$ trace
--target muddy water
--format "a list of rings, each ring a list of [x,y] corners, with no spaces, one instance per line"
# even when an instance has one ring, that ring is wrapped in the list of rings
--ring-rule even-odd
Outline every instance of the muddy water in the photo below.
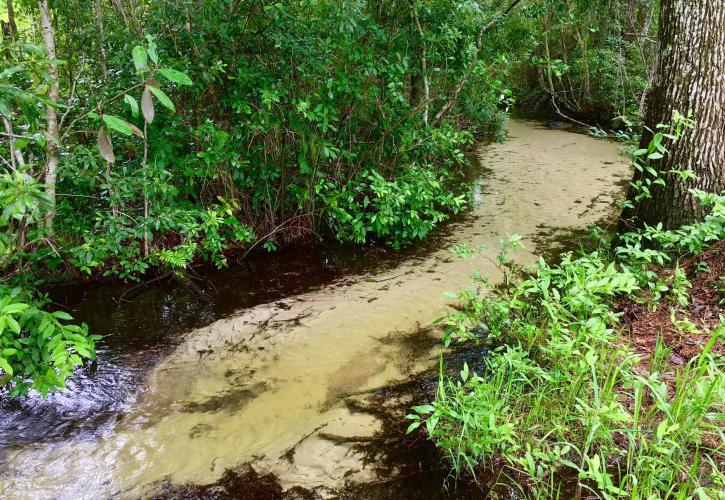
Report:
[[[387,259],[382,270],[349,274],[342,279],[320,277],[321,287],[243,308],[208,325],[188,331],[172,351],[161,355],[150,372],[140,374],[127,354],[114,359],[135,385],[109,408],[90,405],[67,430],[54,431],[55,414],[51,411],[45,421],[48,436],[22,434],[26,439],[5,440],[0,460],[0,492],[5,497],[40,497],[87,498],[119,494],[123,497],[148,496],[169,484],[213,484],[229,469],[249,462],[261,473],[274,473],[283,489],[299,486],[324,492],[352,484],[379,481],[374,469],[356,453],[350,443],[364,441],[380,430],[381,422],[370,414],[351,410],[351,401],[365,397],[377,388],[404,381],[436,364],[439,334],[428,325],[445,312],[448,301],[442,292],[459,289],[475,271],[496,280],[500,277],[495,267],[484,259],[455,258],[450,249],[459,244],[484,245],[489,256],[495,256],[499,240],[514,232],[523,236],[526,247],[518,257],[528,263],[547,250],[548,237],[560,230],[578,230],[613,215],[613,200],[630,172],[614,144],[579,134],[544,128],[534,122],[510,121],[508,142],[486,146],[477,151],[485,168],[473,191],[476,206],[466,217],[449,225],[421,250],[398,261]],[[89,431],[81,424],[101,412],[113,416]],[[225,281],[228,292],[249,286],[230,273]],[[156,319],[140,317],[135,320],[154,329]],[[109,385],[117,388],[129,383],[111,378]],[[0,416],[6,423],[13,413],[6,409]],[[325,275],[324,268],[312,267],[309,272]]]

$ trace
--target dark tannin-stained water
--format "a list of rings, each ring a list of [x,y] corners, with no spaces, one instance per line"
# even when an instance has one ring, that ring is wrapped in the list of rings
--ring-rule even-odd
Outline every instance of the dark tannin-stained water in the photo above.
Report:
[[[461,259],[450,251],[456,245],[485,246],[485,255],[496,256],[499,240],[517,232],[526,244],[518,259],[531,263],[551,245],[546,236],[580,230],[614,214],[614,200],[631,171],[613,143],[520,120],[510,121],[508,142],[483,146],[477,152],[487,173],[480,172],[473,189],[474,209],[439,230],[425,243],[399,253],[377,247],[293,249],[206,275],[196,290],[161,281],[152,288],[108,287],[54,290],[53,300],[68,307],[95,332],[105,335],[99,347],[98,362],[83,369],[67,390],[44,401],[36,397],[0,403],[0,494],[3,498],[198,497],[272,498],[313,491],[319,496],[347,496],[351,498],[441,497],[442,468],[435,474],[422,474],[422,463],[437,463],[431,445],[404,443],[401,409],[426,393],[440,351],[438,331],[430,325],[450,304],[442,292],[462,288],[474,271],[498,281],[498,270],[483,258]],[[456,491],[454,498],[476,497],[480,491]]]

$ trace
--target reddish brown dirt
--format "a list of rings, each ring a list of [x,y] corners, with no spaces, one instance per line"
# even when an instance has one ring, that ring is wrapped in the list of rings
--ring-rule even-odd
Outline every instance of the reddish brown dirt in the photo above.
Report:
[[[713,246],[701,255],[680,262],[680,266],[686,273],[691,284],[689,305],[684,308],[673,302],[659,303],[654,311],[645,304],[624,300],[617,304],[616,310],[623,313],[620,323],[624,326],[623,333],[637,352],[642,355],[641,367],[646,369],[655,350],[658,338],[662,338],[665,347],[669,350],[669,362],[674,367],[682,365],[700,353],[705,344],[710,340],[712,330],[719,322],[719,316],[725,314],[725,309],[721,302],[725,297],[725,292],[721,289],[725,284],[721,279],[725,274],[725,240]],[[688,331],[681,324],[680,328],[674,324],[671,317],[672,311],[675,311],[675,319],[680,322],[686,319],[696,326],[697,332]],[[713,346],[713,352],[725,356],[725,344],[721,342]],[[708,271],[703,271],[699,263],[707,264]],[[672,270],[662,270],[662,274],[672,274]]]

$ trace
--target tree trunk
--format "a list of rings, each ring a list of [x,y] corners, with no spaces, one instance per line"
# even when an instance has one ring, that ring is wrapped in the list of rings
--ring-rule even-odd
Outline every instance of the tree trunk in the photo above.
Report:
[[[107,59],[105,48],[104,25],[103,9],[102,0],[96,0],[95,7],[95,12],[98,30],[99,30],[99,59],[104,83],[108,80]]]
[[[424,101],[424,111],[423,120],[425,125],[427,126],[429,121],[429,112],[430,88],[428,79],[427,60],[427,50],[424,32],[419,19],[416,0],[413,0],[413,10],[414,20],[420,37],[421,51],[420,63],[421,65],[421,73],[423,81],[423,89],[424,93],[423,97]]]
[[[8,33],[11,39],[15,40],[17,37],[17,27],[15,19],[13,0],[6,0],[8,20],[7,23],[8,29]]]
[[[48,71],[51,78],[51,83],[48,93],[48,98],[53,105],[48,105],[46,109],[47,121],[46,140],[48,157],[46,161],[45,174],[46,193],[49,197],[49,208],[46,220],[46,227],[52,234],[53,230],[53,221],[56,203],[56,185],[59,143],[60,139],[57,110],[56,106],[59,96],[59,84],[58,69],[56,63],[56,54],[55,39],[53,31],[48,0],[39,0],[38,5],[39,6],[44,48],[49,62]]]
[[[645,224],[654,225],[660,222],[667,228],[673,228],[702,219],[708,213],[687,190],[692,188],[719,193],[725,190],[725,0],[662,0],[658,36],[659,45],[652,85],[647,96],[645,123],[653,131],[658,123],[671,124],[673,109],[685,114],[691,111],[695,125],[693,129],[685,129],[679,141],[667,144],[668,152],[661,160],[654,161],[652,165],[666,182],[665,186],[653,185],[652,198],[634,202],[637,191],[631,187],[628,197],[635,207],[623,211],[622,218],[625,223],[640,227]],[[692,170],[698,179],[686,181],[666,172],[675,169]],[[652,132],[645,130],[639,148],[646,148],[652,138]],[[639,180],[643,174],[636,172],[635,181]]]

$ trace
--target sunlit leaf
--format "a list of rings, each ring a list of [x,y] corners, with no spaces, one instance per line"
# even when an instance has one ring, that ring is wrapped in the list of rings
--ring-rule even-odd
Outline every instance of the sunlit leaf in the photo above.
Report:
[[[138,102],[133,96],[126,94],[124,97],[124,101],[128,104],[131,110],[133,118],[137,118],[139,115],[139,106]]]
[[[177,111],[173,103],[170,99],[161,89],[151,86],[147,86],[147,87],[159,101],[161,104],[173,112]]]
[[[138,72],[148,69],[148,55],[146,49],[141,46],[135,46],[132,51],[133,60],[135,67]]]
[[[184,73],[173,69],[167,68],[162,68],[158,70],[161,75],[172,82],[182,85],[192,85],[192,80]]]
[[[124,135],[129,136],[132,134],[132,130],[130,124],[124,120],[115,116],[111,115],[103,115],[103,120],[106,125],[110,128]]]

